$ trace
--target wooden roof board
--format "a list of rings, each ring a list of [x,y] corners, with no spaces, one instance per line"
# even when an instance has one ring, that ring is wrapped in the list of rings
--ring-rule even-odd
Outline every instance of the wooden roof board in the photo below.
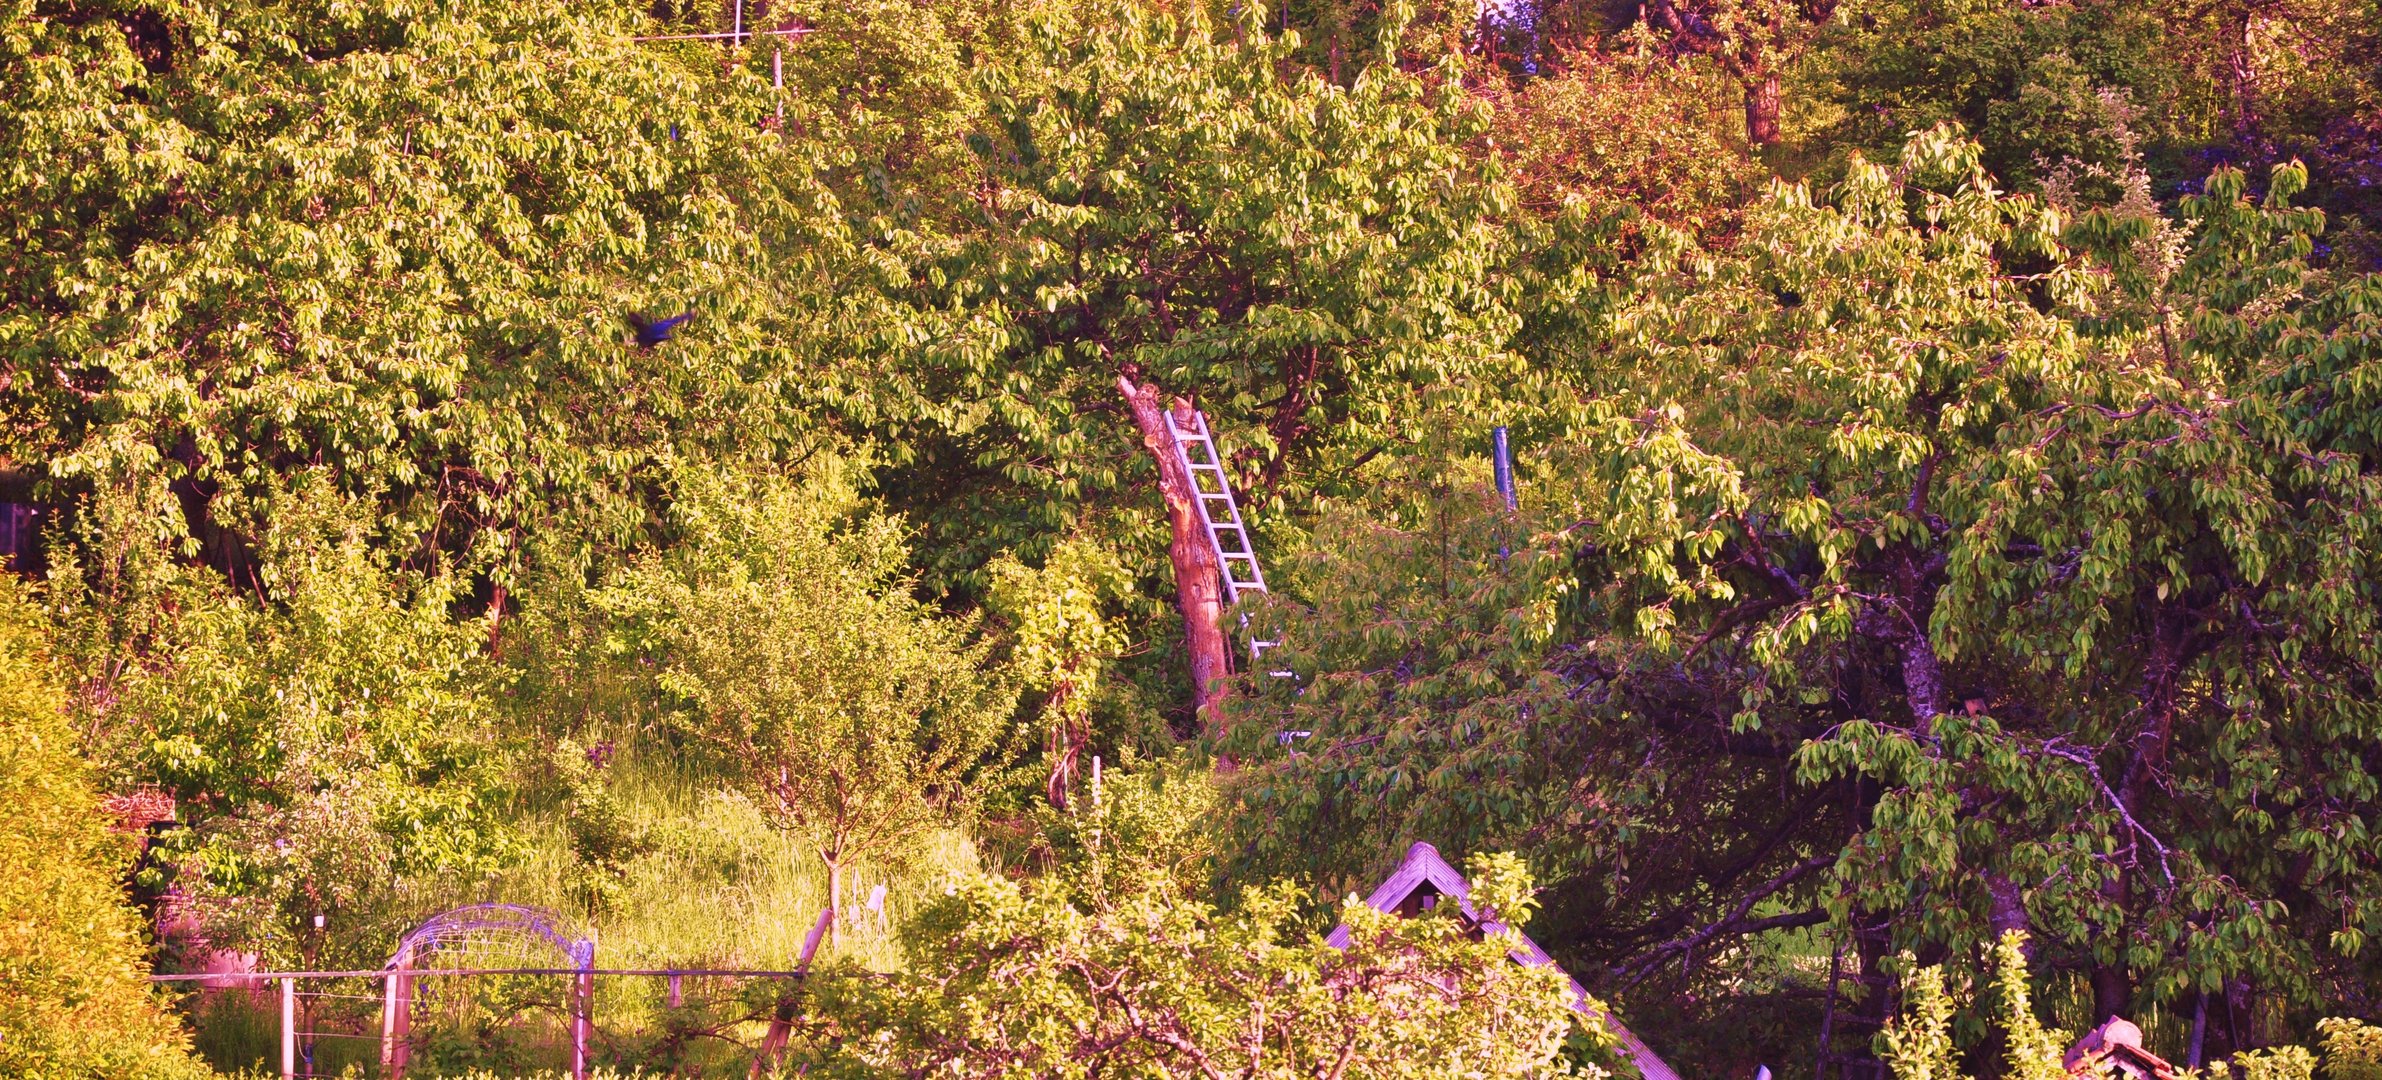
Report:
[[[1482,918],[1469,902],[1469,882],[1427,842],[1413,843],[1398,868],[1380,883],[1366,899],[1367,906],[1386,913],[1395,913],[1417,892],[1427,885],[1439,896],[1454,896],[1464,916],[1494,934],[1512,929],[1500,920]],[[1584,987],[1565,972],[1573,991],[1573,1007],[1599,1021],[1620,1040],[1624,1053],[1647,1080],[1680,1080],[1679,1074],[1609,1013],[1594,1007]],[[1516,932],[1511,956],[1518,962],[1534,966],[1557,966],[1549,955],[1526,935]],[[1340,950],[1348,947],[1351,929],[1343,923],[1327,934],[1327,942]]]

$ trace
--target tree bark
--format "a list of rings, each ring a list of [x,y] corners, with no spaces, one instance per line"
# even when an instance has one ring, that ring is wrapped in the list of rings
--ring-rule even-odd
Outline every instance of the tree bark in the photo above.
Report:
[[[2097,1025],[2111,1018],[2124,1016],[2131,999],[2132,988],[2129,970],[2122,964],[2096,965],[2091,968],[2090,977],[2094,994],[2095,1011],[2092,1023]]]
[[[1176,580],[1178,606],[1183,618],[1195,710],[1207,735],[1220,735],[1220,721],[1215,705],[1222,695],[1230,668],[1227,647],[1220,627],[1221,587],[1215,554],[1195,509],[1192,480],[1177,459],[1156,385],[1135,383],[1128,375],[1120,374],[1116,382],[1156,463],[1171,528],[1169,554]],[[1172,406],[1186,416],[1189,407],[1178,399]]]
[[[2175,718],[2179,678],[2189,650],[2189,622],[2180,605],[2162,603],[2153,609],[2149,648],[2141,681],[2140,726],[2113,795],[2121,813],[2138,818],[2144,814],[2143,796],[2163,770]],[[2095,1023],[2123,1013],[2130,1003],[2133,984],[2129,967],[2121,959],[2107,964],[2096,963],[2090,972],[2095,998]],[[2123,911],[2142,871],[2139,865],[2122,866],[2102,888],[2102,894]]]
[[[2229,117],[2236,142],[2243,151],[2261,149],[2259,96],[2254,59],[2252,34],[2254,15],[2250,5],[2244,4],[2231,13],[2225,27],[2227,42],[2224,58],[2229,94]]]
[[[829,917],[830,937],[831,944],[840,946],[841,930],[841,890],[844,866],[840,859],[825,859],[829,874],[829,900],[827,909]]]
[[[1765,148],[1776,144],[1780,139],[1780,123],[1782,91],[1781,78],[1775,70],[1761,71],[1745,82],[1745,110],[1748,140],[1755,148]]]

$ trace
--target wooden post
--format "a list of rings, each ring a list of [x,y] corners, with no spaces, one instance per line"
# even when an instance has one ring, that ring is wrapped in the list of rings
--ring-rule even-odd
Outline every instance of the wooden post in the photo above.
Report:
[[[410,1052],[410,1027],[413,950],[410,944],[401,947],[384,981],[383,1029],[381,1059],[385,1080],[401,1080],[407,1065]]]
[[[673,1009],[681,1008],[683,1003],[682,988],[682,975],[674,972],[668,976],[668,1006]]]
[[[572,1080],[586,1080],[588,1069],[587,1052],[591,1023],[593,976],[584,968],[575,976],[572,1000]],[[592,954],[588,964],[592,967]]]
[[[280,980],[281,1056],[281,1074],[284,1080],[296,1080],[297,1070],[294,978],[284,977]]]

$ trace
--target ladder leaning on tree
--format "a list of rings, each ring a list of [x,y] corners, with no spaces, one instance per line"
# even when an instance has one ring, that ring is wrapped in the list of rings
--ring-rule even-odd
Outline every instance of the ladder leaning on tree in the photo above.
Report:
[[[1195,410],[1188,411],[1189,427],[1171,410],[1166,411],[1164,420],[1176,458],[1191,483],[1191,502],[1209,540],[1226,605],[1236,605],[1242,592],[1269,592],[1248,528],[1238,509],[1223,462],[1204,414]],[[1252,666],[1276,678],[1293,677],[1293,671],[1262,668],[1264,651],[1283,644],[1278,640],[1259,640],[1252,635],[1248,641]],[[1283,731],[1277,737],[1282,744],[1312,735],[1309,731]],[[1242,612],[1239,617],[1244,632],[1248,627],[1248,616]]]

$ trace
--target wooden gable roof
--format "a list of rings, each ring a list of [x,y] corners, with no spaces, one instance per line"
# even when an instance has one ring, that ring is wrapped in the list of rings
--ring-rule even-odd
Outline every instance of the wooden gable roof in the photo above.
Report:
[[[1416,842],[1399,865],[1366,899],[1368,905],[1383,912],[1411,918],[1452,897],[1465,918],[1490,934],[1512,929],[1501,921],[1484,917],[1469,903],[1469,882],[1428,843]],[[1582,984],[1565,973],[1573,992],[1573,1007],[1598,1021],[1619,1038],[1624,1053],[1647,1080],[1680,1080],[1680,1076],[1613,1016],[1595,1007]],[[1511,957],[1524,965],[1560,967],[1529,937],[1516,932]],[[1351,929],[1344,924],[1331,931],[1326,940],[1335,948],[1347,949]]]

